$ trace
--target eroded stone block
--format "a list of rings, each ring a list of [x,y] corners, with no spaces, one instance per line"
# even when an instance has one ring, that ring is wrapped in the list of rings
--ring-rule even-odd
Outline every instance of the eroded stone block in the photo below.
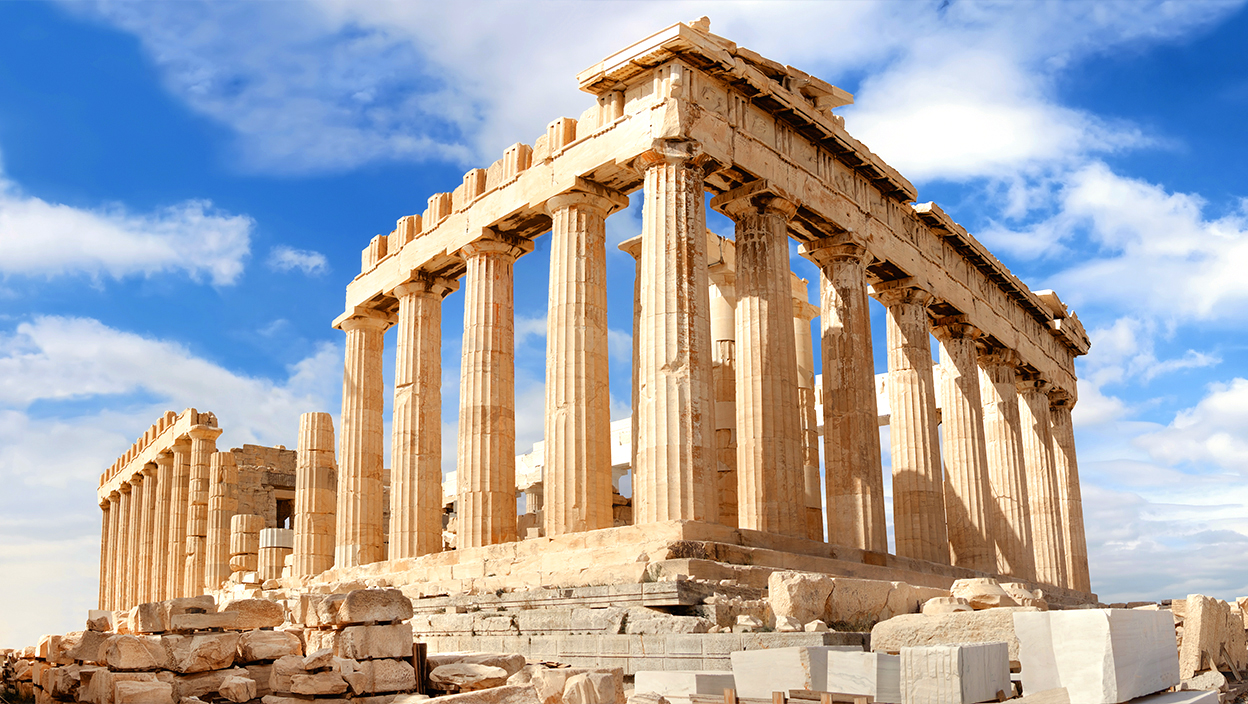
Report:
[[[901,650],[900,669],[901,700],[906,704],[970,704],[997,700],[1012,692],[1007,644],[999,642],[973,644],[908,647]]]

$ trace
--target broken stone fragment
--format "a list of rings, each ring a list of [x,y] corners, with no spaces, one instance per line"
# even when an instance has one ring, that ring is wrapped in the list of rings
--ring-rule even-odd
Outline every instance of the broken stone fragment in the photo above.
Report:
[[[338,651],[341,656],[359,660],[385,658],[410,658],[413,650],[412,626],[406,622],[387,625],[350,626],[343,629],[338,638]]]
[[[523,655],[516,653],[463,652],[465,653],[452,653],[430,654],[427,659],[430,670],[442,665],[457,663],[467,663],[499,667],[507,671],[509,677],[518,673],[526,667],[527,661]]]
[[[736,622],[733,628],[733,632],[740,633],[745,633],[761,631],[764,627],[763,622],[756,617],[744,614],[740,614],[737,618]]]
[[[287,694],[291,692],[292,676],[306,674],[307,670],[304,666],[304,658],[292,655],[288,655],[277,659],[273,664],[270,682],[270,688],[272,692],[280,694]]]
[[[435,667],[430,671],[429,680],[438,688],[446,690],[471,691],[488,688],[497,687],[505,684],[509,676],[505,668],[462,662],[458,662]]]
[[[924,602],[922,609],[922,613],[928,615],[956,613],[957,612],[969,612],[973,610],[970,604],[966,599],[959,597],[935,597]]]
[[[835,581],[829,576],[802,572],[780,571],[771,573],[768,579],[768,601],[778,621],[783,617],[792,617],[803,623],[824,618],[826,605],[833,591]]]
[[[326,671],[309,674],[296,674],[291,677],[290,691],[295,694],[316,696],[343,694],[348,688],[348,684],[341,675],[333,671]]]
[[[330,667],[333,663],[334,658],[332,649],[326,648],[322,648],[311,653],[306,656],[303,661],[303,667],[307,670],[311,671]]]
[[[275,660],[286,655],[302,655],[302,645],[299,639],[293,634],[282,631],[253,630],[242,633],[238,642],[238,657],[240,662],[248,663]]]
[[[365,589],[350,592],[338,607],[335,621],[336,625],[347,625],[377,623],[385,623],[410,619],[413,614],[411,601],[399,589]]]
[[[539,704],[534,688],[528,685],[505,685],[491,688],[437,697],[437,704]]]
[[[972,578],[970,579],[960,579],[955,581],[950,591],[952,597],[965,599],[974,610],[981,610],[1002,607],[1013,607],[1019,605],[999,584],[994,578]]]
[[[164,615],[164,610],[160,602],[149,602],[138,605],[131,610],[130,619],[130,627],[132,632],[143,634],[157,634],[166,630]]]
[[[216,693],[225,679],[231,676],[240,676],[245,677],[249,675],[247,670],[240,668],[173,676],[173,682],[176,698],[196,697],[205,699]]]
[[[166,630],[178,632],[189,632],[205,630],[221,630],[237,628],[238,618],[237,612],[222,612],[218,613],[184,613],[171,616]]]
[[[246,630],[264,628],[272,628],[281,625],[285,619],[284,611],[281,605],[275,602],[263,599],[243,599],[227,603],[222,609],[221,613],[236,613],[234,624],[229,627],[241,630]]]
[[[239,633],[220,633],[215,634],[181,635],[166,635],[161,637],[170,664],[169,669],[185,674],[226,669],[233,664],[238,649]]]
[[[157,681],[119,681],[114,684],[113,704],[173,704],[173,687],[168,683]]]
[[[826,623],[823,621],[817,619],[804,625],[804,632],[826,632],[830,630]]]
[[[344,675],[354,695],[394,692],[414,689],[416,685],[415,671],[410,663],[401,660],[377,659],[358,663],[358,668],[353,672]]]
[[[115,635],[109,637],[103,648],[103,660],[110,670],[121,671],[145,671],[167,668],[168,657],[157,636]]]
[[[221,696],[230,701],[240,704],[255,698],[257,694],[257,683],[248,677],[234,675],[226,678],[222,682],[218,692]]]
[[[803,630],[803,625],[798,619],[788,616],[784,616],[776,618],[776,630],[780,632],[799,632]]]

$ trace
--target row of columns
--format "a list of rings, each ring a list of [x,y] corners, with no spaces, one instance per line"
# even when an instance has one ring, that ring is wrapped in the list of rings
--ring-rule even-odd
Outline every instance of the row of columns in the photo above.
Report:
[[[102,500],[100,607],[118,610],[146,602],[182,596],[193,596],[220,585],[206,581],[216,576],[220,540],[228,541],[228,516],[223,533],[218,522],[210,530],[210,487],[220,492],[232,491],[233,483],[214,483],[210,474],[210,465],[233,466],[233,454],[215,452],[215,443],[221,429],[199,424],[144,466]],[[218,512],[229,508],[230,495],[211,498]]]
[[[866,268],[871,259],[864,241],[848,233],[805,244],[801,251],[820,267],[825,445],[825,497],[818,494],[818,468],[802,381],[814,375],[801,367],[790,280],[788,224],[798,205],[761,181],[715,197],[711,204],[736,222],[736,268],[731,351],[712,332],[712,309],[707,262],[703,160],[688,143],[661,143],[638,159],[645,190],[634,325],[634,522],[690,520],[731,522],[717,487],[725,419],[716,410],[715,360],[733,359],[736,523],[740,528],[821,539],[824,500],[829,541],[878,553],[887,551]],[[964,319],[930,320],[931,293],[916,281],[877,284],[871,292],[886,308],[896,553],[901,556],[997,572],[1088,590],[1068,398],[1047,395],[1042,379],[1013,379],[1007,350],[982,350],[978,331]],[[392,473],[390,559],[435,552],[441,545],[440,426],[440,302],[458,283],[417,271],[392,293],[399,302],[398,318],[363,308],[339,324],[347,335],[335,565],[343,568],[381,559],[382,363],[384,330],[398,322]],[[605,298],[605,217],[628,201],[604,188],[581,182],[578,189],[546,203],[552,222],[544,493],[545,533],[551,535],[611,526]],[[503,232],[489,232],[463,249],[465,314],[458,451],[459,548],[515,541],[513,265],[533,244]],[[940,339],[944,404],[943,454],[929,336]]]

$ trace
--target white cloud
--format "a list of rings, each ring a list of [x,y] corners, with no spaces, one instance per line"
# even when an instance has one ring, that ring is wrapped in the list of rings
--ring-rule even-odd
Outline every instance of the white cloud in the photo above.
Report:
[[[1229,382],[1212,384],[1207,395],[1195,406],[1178,412],[1166,428],[1139,437],[1136,442],[1157,460],[1172,465],[1214,466],[1248,477],[1248,379],[1236,378]]]
[[[272,248],[267,264],[273,269],[284,272],[299,269],[309,275],[322,274],[328,271],[329,267],[326,257],[322,254],[315,251],[296,249],[283,245]]]
[[[83,274],[90,276],[120,278],[131,275],[184,272],[196,279],[206,275],[215,286],[233,284],[242,272],[254,223],[250,217],[219,212],[208,200],[192,200],[146,213],[133,213],[118,204],[89,210],[49,202],[23,193],[16,184],[0,174],[0,273],[7,275],[52,276]]]

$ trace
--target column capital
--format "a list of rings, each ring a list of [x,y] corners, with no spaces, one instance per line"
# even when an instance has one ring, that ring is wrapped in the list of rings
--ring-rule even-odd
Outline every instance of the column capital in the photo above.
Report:
[[[710,204],[712,208],[722,211],[735,220],[739,220],[750,214],[770,214],[780,216],[787,222],[795,216],[799,204],[797,200],[781,189],[765,179],[759,179],[713,197]]]
[[[191,427],[188,431],[188,436],[193,440],[215,440],[223,433],[222,429],[205,425],[197,425]]]
[[[1020,357],[1017,352],[1009,348],[993,346],[981,343],[978,358],[979,364],[986,368],[1000,366],[1008,366],[1012,368],[1016,368],[1020,365],[1021,361]]]
[[[651,149],[640,154],[634,161],[634,168],[643,171],[656,166],[667,165],[683,165],[691,168],[695,168],[707,173],[715,170],[717,165],[704,151],[699,142],[688,140],[654,139]]]
[[[345,312],[334,321],[332,326],[345,332],[357,329],[375,329],[383,332],[393,324],[393,317],[385,312],[361,306],[357,306],[350,310]]]
[[[639,235],[621,242],[618,246],[618,248],[631,256],[636,260],[640,260],[642,249],[642,237]]]
[[[546,202],[544,208],[547,213],[553,215],[555,211],[577,206],[592,208],[601,211],[604,217],[619,210],[626,209],[630,203],[628,196],[615,190],[578,177],[572,189],[551,197]]]
[[[1025,374],[1016,380],[1016,389],[1020,395],[1027,393],[1034,393],[1047,394],[1051,384],[1041,376],[1037,374]]]
[[[513,261],[530,252],[534,249],[534,243],[530,240],[506,233],[498,232],[485,228],[480,238],[462,247],[460,251],[461,255],[467,258],[490,255],[499,255],[508,257]]]
[[[102,499],[100,499],[98,503],[101,510],[106,511],[111,510],[111,504],[113,503],[110,497],[106,497]]]
[[[158,467],[165,466],[171,466],[174,460],[173,454],[172,450],[166,450],[157,454],[155,462]]]
[[[411,271],[407,281],[394,287],[390,293],[398,299],[410,295],[430,295],[442,299],[459,288],[459,280],[428,273],[418,268]]]
[[[191,443],[190,437],[186,435],[182,435],[175,439],[172,445],[171,449],[174,453],[181,452],[189,452],[189,447]]]
[[[157,464],[153,461],[152,461],[145,464],[140,471],[143,476],[148,477],[152,477],[156,475],[157,468]]]
[[[942,343],[946,343],[954,339],[965,339],[976,340],[984,336],[984,332],[968,322],[967,316],[963,315],[943,316],[935,320],[931,330],[934,337]]]
[[[120,499],[120,494],[118,490],[113,490],[108,494],[107,498],[109,502],[113,504],[117,503]]]
[[[913,304],[920,305],[925,307],[932,302],[933,296],[928,289],[913,276],[871,285],[870,292],[878,301],[886,307],[904,304]]]
[[[799,297],[793,297],[793,317],[800,319],[808,323],[821,315],[821,308]]]
[[[122,495],[131,493],[132,488],[132,484],[128,481],[124,481],[119,484],[118,488],[118,492]]]
[[[868,260],[870,254],[867,248],[867,238],[855,232],[849,231],[805,242],[799,245],[799,254],[821,267],[826,267],[836,261],[852,261],[864,263]]]
[[[1071,411],[1078,400],[1068,391],[1059,387],[1054,386],[1047,391],[1051,409]]]

